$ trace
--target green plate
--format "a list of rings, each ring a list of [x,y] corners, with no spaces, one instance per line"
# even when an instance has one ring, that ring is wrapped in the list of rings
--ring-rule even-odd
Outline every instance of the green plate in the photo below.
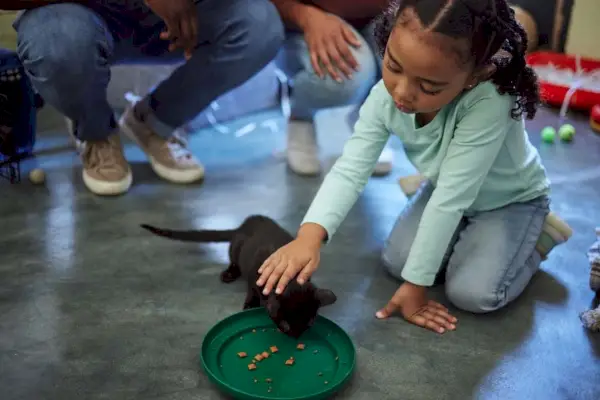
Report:
[[[325,317],[318,316],[314,325],[297,340],[289,337],[278,331],[263,307],[237,313],[219,322],[207,334],[203,341],[200,358],[203,366],[211,381],[223,391],[236,399],[295,400],[309,399],[314,400],[328,398],[341,389],[350,378],[355,366],[355,348],[350,338],[341,327]],[[265,351],[270,352],[270,357],[256,363],[257,368],[251,371],[247,368],[254,356]],[[284,364],[290,357],[294,357],[294,364],[290,366]],[[272,354],[270,350],[270,346],[276,346],[278,351]],[[248,357],[240,358],[239,352],[246,352]],[[297,349],[297,344],[305,344],[304,350]]]

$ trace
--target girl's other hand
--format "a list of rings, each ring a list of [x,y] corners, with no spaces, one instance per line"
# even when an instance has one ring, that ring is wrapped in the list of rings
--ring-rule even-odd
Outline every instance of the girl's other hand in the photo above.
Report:
[[[289,282],[297,277],[298,284],[302,284],[308,281],[319,265],[320,255],[320,245],[322,241],[322,235],[316,234],[310,232],[314,227],[309,226],[315,224],[311,224],[307,227],[302,227],[296,239],[279,249],[268,258],[258,270],[259,276],[257,283],[258,286],[264,286],[263,294],[268,295],[276,287],[275,294],[281,294]],[[323,230],[319,225],[317,229],[322,232]],[[303,234],[303,230],[309,232]]]
[[[408,321],[414,324],[436,332],[441,334],[447,331],[456,329],[457,318],[449,314],[449,310],[439,303],[427,299],[426,287],[415,285],[409,282],[404,282],[396,292],[392,298],[385,307],[376,313],[376,317],[380,319],[384,319],[389,317],[397,311]]]

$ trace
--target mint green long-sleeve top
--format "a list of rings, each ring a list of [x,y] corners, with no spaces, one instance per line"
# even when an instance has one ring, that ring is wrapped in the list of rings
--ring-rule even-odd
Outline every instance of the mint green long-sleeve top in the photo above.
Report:
[[[439,111],[433,120],[425,126],[418,126],[414,114],[405,114],[398,110],[381,80],[375,85],[361,108],[354,132],[345,145],[342,154],[326,177],[304,218],[302,223],[317,223],[325,229],[330,240],[356,201],[367,182],[382,151],[391,134],[399,135],[408,158],[422,175],[433,183],[434,190],[423,214],[402,275],[403,279],[418,285],[432,286],[454,232],[465,213],[488,211],[513,203],[531,200],[549,192],[549,183],[538,153],[528,139],[523,120],[515,120],[510,116],[516,99],[509,95],[500,95],[492,83],[485,82],[459,96]]]

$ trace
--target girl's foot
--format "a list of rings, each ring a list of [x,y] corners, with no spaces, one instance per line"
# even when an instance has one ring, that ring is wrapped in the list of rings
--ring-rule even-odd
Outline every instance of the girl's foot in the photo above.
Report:
[[[567,241],[572,235],[572,230],[569,225],[552,212],[550,212],[546,218],[543,227],[542,232],[536,244],[536,249],[541,255],[544,261],[554,247]]]
[[[292,120],[288,122],[287,143],[287,161],[289,166],[292,171],[299,175],[306,176],[313,176],[317,175],[321,172],[321,168],[316,140],[316,136],[313,123],[309,121],[298,121]]]

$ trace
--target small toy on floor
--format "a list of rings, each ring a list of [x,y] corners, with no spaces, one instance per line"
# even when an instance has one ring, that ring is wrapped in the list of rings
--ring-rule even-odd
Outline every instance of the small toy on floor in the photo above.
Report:
[[[570,124],[563,124],[558,131],[558,135],[560,139],[564,142],[569,142],[573,141],[576,131],[575,127]],[[548,126],[542,129],[541,134],[542,141],[546,143],[554,143],[557,133],[556,129],[552,126]]]
[[[41,169],[37,168],[30,171],[29,176],[30,181],[34,184],[37,185],[43,184],[45,181],[45,172]]]
[[[600,296],[600,228],[596,228],[597,241],[592,245],[587,253],[591,268],[589,284],[592,291],[596,292],[597,296]],[[597,308],[583,312],[579,316],[583,326],[593,332],[600,332],[600,304]]]

